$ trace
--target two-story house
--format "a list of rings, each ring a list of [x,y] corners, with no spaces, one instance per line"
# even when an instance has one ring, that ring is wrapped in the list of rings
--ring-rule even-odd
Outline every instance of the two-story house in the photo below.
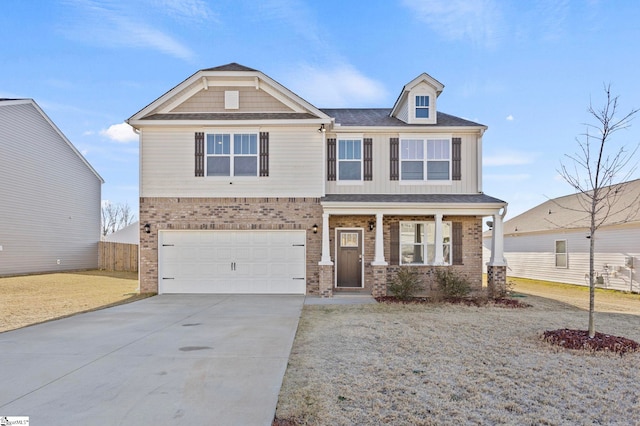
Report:
[[[235,63],[199,71],[132,116],[128,121],[140,134],[140,283],[142,292],[179,293],[290,293],[330,295],[345,290],[385,295],[387,282],[403,264],[417,269],[432,288],[435,268],[450,268],[468,277],[476,290],[482,289],[482,218],[494,217],[494,256],[489,263],[489,286],[505,284],[501,226],[507,203],[482,193],[481,147],[485,126],[438,111],[437,99],[445,86],[424,72],[403,87],[395,104],[390,109],[319,109],[259,71]]]

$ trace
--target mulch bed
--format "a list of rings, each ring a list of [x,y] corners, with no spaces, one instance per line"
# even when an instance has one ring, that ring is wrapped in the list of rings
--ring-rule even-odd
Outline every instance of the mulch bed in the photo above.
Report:
[[[506,298],[489,299],[485,298],[446,298],[441,300],[441,302],[455,304],[462,304],[468,306],[475,306],[479,307],[484,306],[496,306],[508,308],[521,308],[532,307],[528,304],[514,299],[504,297]],[[432,304],[437,302],[434,299],[426,297],[414,297],[407,300],[403,300],[393,296],[382,296],[374,298],[380,303],[420,304]]]
[[[623,337],[613,336],[596,332],[594,338],[589,338],[588,331],[582,330],[559,329],[557,330],[545,331],[542,336],[542,339],[552,344],[569,349],[595,351],[607,351],[620,354],[621,356],[629,352],[640,351],[640,344],[632,340]]]

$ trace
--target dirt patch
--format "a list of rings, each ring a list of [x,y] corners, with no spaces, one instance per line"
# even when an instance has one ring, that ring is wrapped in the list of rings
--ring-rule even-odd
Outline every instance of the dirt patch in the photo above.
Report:
[[[456,424],[640,424],[640,401],[636,386],[640,379],[640,352],[628,353],[623,358],[612,352],[570,351],[544,342],[539,337],[546,330],[587,328],[588,315],[586,311],[566,302],[566,293],[561,301],[527,295],[521,299],[532,307],[524,309],[507,309],[497,306],[473,306],[446,304],[308,305],[304,308],[281,391],[276,414],[277,425],[307,424],[312,425],[374,424],[423,425]],[[596,326],[598,332],[640,340],[640,316],[627,313],[640,310],[640,301],[623,299],[614,313],[598,312]]]
[[[589,337],[588,331],[582,330],[559,329],[557,330],[545,331],[542,336],[543,340],[555,345],[574,350],[601,351],[607,351],[623,355],[629,352],[634,352],[640,350],[640,345],[636,342],[627,338],[600,333],[596,332],[593,338]]]
[[[7,331],[42,322],[75,314],[137,300],[148,296],[138,294],[138,280],[137,273],[123,272],[91,271],[59,273],[0,278],[0,332]]]

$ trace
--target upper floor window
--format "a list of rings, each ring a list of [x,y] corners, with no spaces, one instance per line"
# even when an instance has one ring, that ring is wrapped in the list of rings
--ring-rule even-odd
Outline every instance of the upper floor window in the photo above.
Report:
[[[257,134],[239,134],[222,133],[218,134],[206,134],[206,176],[257,176],[258,172],[258,157]]]
[[[401,153],[401,163],[400,168],[401,180],[414,181],[450,180],[451,160],[451,144],[450,139],[444,138],[436,139],[402,139],[400,147]]]
[[[430,114],[429,107],[430,109],[429,101],[430,97],[425,95],[415,95],[415,118],[430,118]]]
[[[435,221],[429,221],[425,222],[400,222],[400,264],[434,264],[436,252],[435,225]],[[446,265],[451,263],[451,222],[442,222],[442,239],[443,261]]]
[[[338,181],[358,181],[362,180],[362,140],[356,139],[338,139]]]

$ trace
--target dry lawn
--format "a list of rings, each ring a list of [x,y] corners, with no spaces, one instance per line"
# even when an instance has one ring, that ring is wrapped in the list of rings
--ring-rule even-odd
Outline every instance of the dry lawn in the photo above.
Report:
[[[66,316],[137,300],[144,297],[138,294],[138,280],[137,273],[97,271],[84,271],[86,272],[59,273],[0,278],[0,332],[6,331]]]
[[[541,341],[540,336],[545,330],[563,328],[586,329],[587,312],[573,305],[583,296],[576,292],[570,304],[536,296],[522,297],[532,308],[469,307],[458,305],[305,305],[280,394],[276,416],[280,419],[296,420],[296,424],[329,425],[362,425],[525,424],[564,425],[600,424],[615,425],[640,424],[640,352],[621,356],[609,353],[599,354],[563,350]],[[612,294],[601,300],[600,308],[623,313],[601,312],[596,315],[596,330],[640,341],[640,300],[637,295]],[[567,297],[570,288],[561,290],[557,297]],[[517,291],[526,292],[525,286],[516,285]]]

